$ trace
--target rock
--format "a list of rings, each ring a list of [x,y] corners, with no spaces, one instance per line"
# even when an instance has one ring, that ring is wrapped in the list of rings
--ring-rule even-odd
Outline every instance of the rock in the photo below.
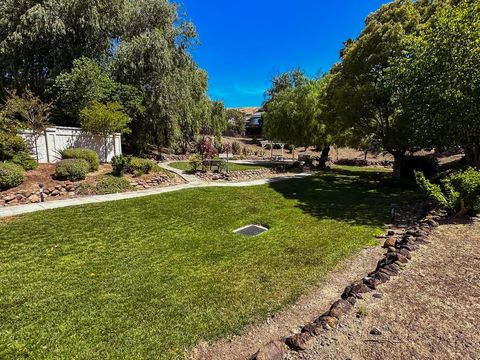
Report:
[[[376,293],[372,295],[374,298],[379,299],[383,298],[383,294],[379,293]]]
[[[378,328],[373,328],[370,332],[371,335],[379,336],[383,334],[382,333]]]
[[[403,248],[399,250],[399,254],[403,255],[404,256],[409,260],[413,259],[412,258],[410,251],[404,248]]]
[[[7,201],[7,204],[10,205],[18,204],[19,201],[15,196],[12,201],[11,199],[8,203]]]
[[[301,332],[307,332],[315,336],[317,336],[324,332],[325,328],[324,328],[322,323],[316,322],[312,322],[303,327]]]
[[[359,295],[363,293],[367,293],[371,290],[362,282],[356,282],[346,288],[343,293],[341,297],[342,299],[347,300],[349,297],[354,296],[360,299]]]
[[[331,307],[329,311],[329,316],[334,317],[338,319],[340,318],[352,309],[352,304],[349,302],[345,300],[341,299],[334,303]]]
[[[9,195],[5,197],[4,198],[3,200],[7,203],[8,203],[14,200],[15,198],[16,200],[16,196],[14,195]]]
[[[60,195],[60,191],[58,190],[53,190],[50,194],[50,196],[56,196]]]
[[[352,306],[356,304],[357,300],[358,299],[354,296],[351,296],[346,299]]]
[[[21,194],[16,194],[16,199],[19,200],[19,201],[24,199],[24,196]]]
[[[75,191],[71,191],[69,192],[68,193],[69,198],[70,197],[74,197],[76,195]]]
[[[389,247],[387,251],[389,253],[395,253],[397,251],[396,248],[392,247]]]
[[[317,321],[322,325],[323,329],[328,330],[334,329],[338,324],[338,319],[334,317],[330,316],[323,316]]]
[[[378,280],[380,284],[388,282],[390,279],[390,278],[385,272],[379,271],[377,271],[369,275],[371,277]]]
[[[28,199],[31,203],[39,203],[40,201],[40,199],[38,195],[34,194],[35,195],[31,195]]]
[[[297,351],[301,351],[306,350],[310,348],[315,338],[310,334],[306,332],[294,335],[288,338],[287,338],[285,342],[287,346],[293,350]]]
[[[378,279],[370,277],[367,277],[363,279],[364,284],[369,288],[373,290],[375,290],[378,284],[379,286],[380,282]]]
[[[272,341],[257,352],[250,360],[282,360],[286,353],[286,347],[284,343],[280,341]]]
[[[405,264],[409,262],[408,258],[403,255],[399,254],[397,254],[398,260],[400,263]]]
[[[393,230],[389,230],[387,234],[387,236],[394,236],[395,235],[395,231]]]
[[[397,245],[397,241],[396,238],[392,237],[391,237],[387,238],[387,239],[384,244],[384,248],[395,247]]]

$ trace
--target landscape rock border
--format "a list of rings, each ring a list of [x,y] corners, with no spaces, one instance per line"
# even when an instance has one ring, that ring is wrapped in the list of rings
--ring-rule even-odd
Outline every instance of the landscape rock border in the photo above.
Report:
[[[412,253],[422,245],[428,244],[428,238],[431,232],[439,226],[438,220],[443,216],[435,210],[427,212],[425,217],[409,226],[402,232],[398,233],[394,230],[389,230],[383,238],[386,239],[383,246],[387,251],[378,262],[375,270],[362,279],[357,281],[346,287],[338,300],[330,306],[329,310],[302,328],[301,332],[282,339],[273,341],[262,348],[249,359],[252,360],[282,360],[287,353],[288,349],[299,352],[310,349],[318,336],[325,334],[336,327],[345,315],[354,309],[358,300],[363,298],[364,294],[375,291],[378,286],[387,282],[393,277],[398,276],[403,268],[412,258]],[[283,346],[278,345],[280,341]]]
[[[81,185],[89,182],[83,181],[77,182],[65,181],[57,185],[45,188],[43,193],[45,201],[55,200],[69,198],[74,198],[87,196],[96,194],[86,194],[78,193],[78,190]],[[6,191],[2,194],[0,192],[0,207],[9,207],[19,205],[41,203],[41,194],[39,189],[35,191],[28,191],[24,190],[20,191]],[[128,179],[134,190],[142,190],[165,186],[165,184],[176,185],[179,183],[176,177],[171,177],[166,174],[159,173],[147,179],[137,178]]]

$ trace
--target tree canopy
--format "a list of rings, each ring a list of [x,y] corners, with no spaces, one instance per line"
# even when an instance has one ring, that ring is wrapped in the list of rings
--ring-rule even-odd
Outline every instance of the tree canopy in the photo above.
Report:
[[[129,139],[137,150],[141,152],[147,143],[178,148],[193,140],[209,117],[207,109],[210,101],[206,94],[208,83],[207,74],[198,67],[192,59],[189,50],[198,43],[194,26],[180,17],[178,5],[165,0],[128,1],[124,0],[94,0],[72,1],[68,0],[20,1],[9,0],[0,2],[0,55],[0,96],[12,90],[22,93],[28,88],[43,100],[53,102],[52,122],[62,125],[78,125],[80,111],[95,101],[102,103],[119,102],[131,118],[132,135]]]

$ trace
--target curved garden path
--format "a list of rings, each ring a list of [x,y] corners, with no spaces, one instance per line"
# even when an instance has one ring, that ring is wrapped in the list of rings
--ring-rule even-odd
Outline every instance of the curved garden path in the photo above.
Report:
[[[87,204],[122,200],[149,196],[195,188],[214,187],[245,187],[262,185],[280,181],[311,176],[312,174],[303,173],[291,176],[284,176],[267,179],[263,179],[241,182],[206,182],[195,176],[187,174],[180,170],[171,167],[167,164],[161,162],[159,165],[167,170],[175,173],[187,181],[187,184],[176,185],[162,188],[150,189],[121,193],[105,195],[98,195],[68,199],[52,201],[42,203],[21,205],[9,207],[0,208],[0,218],[4,218],[51,209],[82,205]]]

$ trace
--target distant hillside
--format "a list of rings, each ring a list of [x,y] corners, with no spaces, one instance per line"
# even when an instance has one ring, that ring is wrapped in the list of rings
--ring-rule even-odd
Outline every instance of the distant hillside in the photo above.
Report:
[[[248,116],[249,116],[259,111],[260,111],[261,108],[259,107],[245,107],[241,108],[232,108],[239,111],[243,113]]]

